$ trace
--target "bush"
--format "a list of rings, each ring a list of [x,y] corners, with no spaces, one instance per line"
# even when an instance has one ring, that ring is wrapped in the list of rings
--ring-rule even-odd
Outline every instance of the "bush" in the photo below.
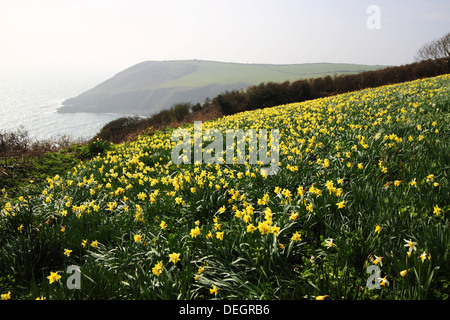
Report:
[[[2,152],[3,157],[5,160],[5,164],[9,153],[26,152],[30,149],[31,144],[31,140],[29,137],[28,132],[24,127],[20,127],[15,131],[5,132],[0,132],[0,148]]]
[[[179,121],[181,121],[189,114],[191,107],[190,103],[179,103],[181,104],[177,104],[172,107],[171,110],[174,120]]]
[[[97,139],[90,141],[88,145],[88,153],[93,157],[103,154],[103,153],[111,148],[111,143],[108,141],[102,140],[98,138]]]
[[[129,134],[133,133],[138,130],[141,122],[141,118],[137,117],[122,117],[107,123],[93,139],[94,140],[98,139],[105,140],[115,143],[118,143],[124,140]]]

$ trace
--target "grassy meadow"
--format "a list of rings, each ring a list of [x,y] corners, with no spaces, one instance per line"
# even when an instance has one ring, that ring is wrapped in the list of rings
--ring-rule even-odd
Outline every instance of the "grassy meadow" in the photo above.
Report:
[[[450,270],[448,260],[450,194],[449,190],[450,160],[450,75],[431,78],[236,114],[203,123],[203,129],[216,128],[225,134],[226,129],[280,129],[279,170],[276,175],[262,176],[259,165],[217,164],[175,165],[171,160],[171,151],[177,142],[171,141],[172,128],[141,136],[134,141],[114,145],[93,159],[79,164],[67,173],[48,177],[44,186],[37,186],[26,194],[12,198],[3,190],[0,211],[0,293],[4,299],[328,299],[336,300],[379,299],[448,299]],[[70,266],[77,266],[80,272],[75,274]],[[185,129],[194,130],[191,123]]]
[[[295,64],[252,64],[230,63],[210,61],[192,60],[190,61],[179,61],[172,66],[171,71],[175,73],[183,62],[183,66],[189,65],[196,67],[195,71],[175,78],[164,81],[160,86],[161,88],[182,87],[194,87],[207,86],[213,83],[230,84],[234,84],[238,82],[252,84],[258,84],[262,82],[282,82],[287,80],[294,81],[300,79],[306,79],[312,77],[321,77],[345,74],[350,74],[381,69],[387,66],[351,64],[327,63]]]

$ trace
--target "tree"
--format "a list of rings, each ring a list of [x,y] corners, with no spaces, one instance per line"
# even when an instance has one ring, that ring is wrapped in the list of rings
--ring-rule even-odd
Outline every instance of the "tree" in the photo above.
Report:
[[[450,32],[441,38],[430,41],[432,42],[427,43],[420,48],[416,56],[416,61],[427,61],[427,60],[435,62],[438,65],[444,68],[447,68],[447,72],[450,72]]]
[[[174,120],[179,121],[181,121],[190,113],[191,105],[190,103],[177,103],[179,104],[175,104],[171,109],[172,114],[174,118]]]

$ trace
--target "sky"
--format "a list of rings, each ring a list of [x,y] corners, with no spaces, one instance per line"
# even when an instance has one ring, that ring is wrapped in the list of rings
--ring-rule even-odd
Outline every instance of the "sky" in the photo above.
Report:
[[[324,62],[387,65],[400,65],[413,62],[417,50],[425,43],[441,37],[450,31],[450,0],[419,1],[411,0],[238,0],[73,0],[0,0],[0,67],[89,69],[104,68],[120,71],[140,62],[150,60],[185,60],[192,59],[244,63],[286,64]]]

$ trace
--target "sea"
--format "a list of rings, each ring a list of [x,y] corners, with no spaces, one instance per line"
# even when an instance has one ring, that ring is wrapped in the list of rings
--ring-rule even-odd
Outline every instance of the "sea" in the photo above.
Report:
[[[74,97],[96,86],[114,75],[114,71],[101,69],[85,70],[34,69],[1,67],[0,72],[0,132],[15,131],[20,128],[25,129],[32,140],[44,140],[56,138],[62,136],[68,136],[75,140],[88,140],[95,136],[103,126],[109,122],[122,116],[118,114],[100,113],[57,113],[58,109],[66,99]]]

